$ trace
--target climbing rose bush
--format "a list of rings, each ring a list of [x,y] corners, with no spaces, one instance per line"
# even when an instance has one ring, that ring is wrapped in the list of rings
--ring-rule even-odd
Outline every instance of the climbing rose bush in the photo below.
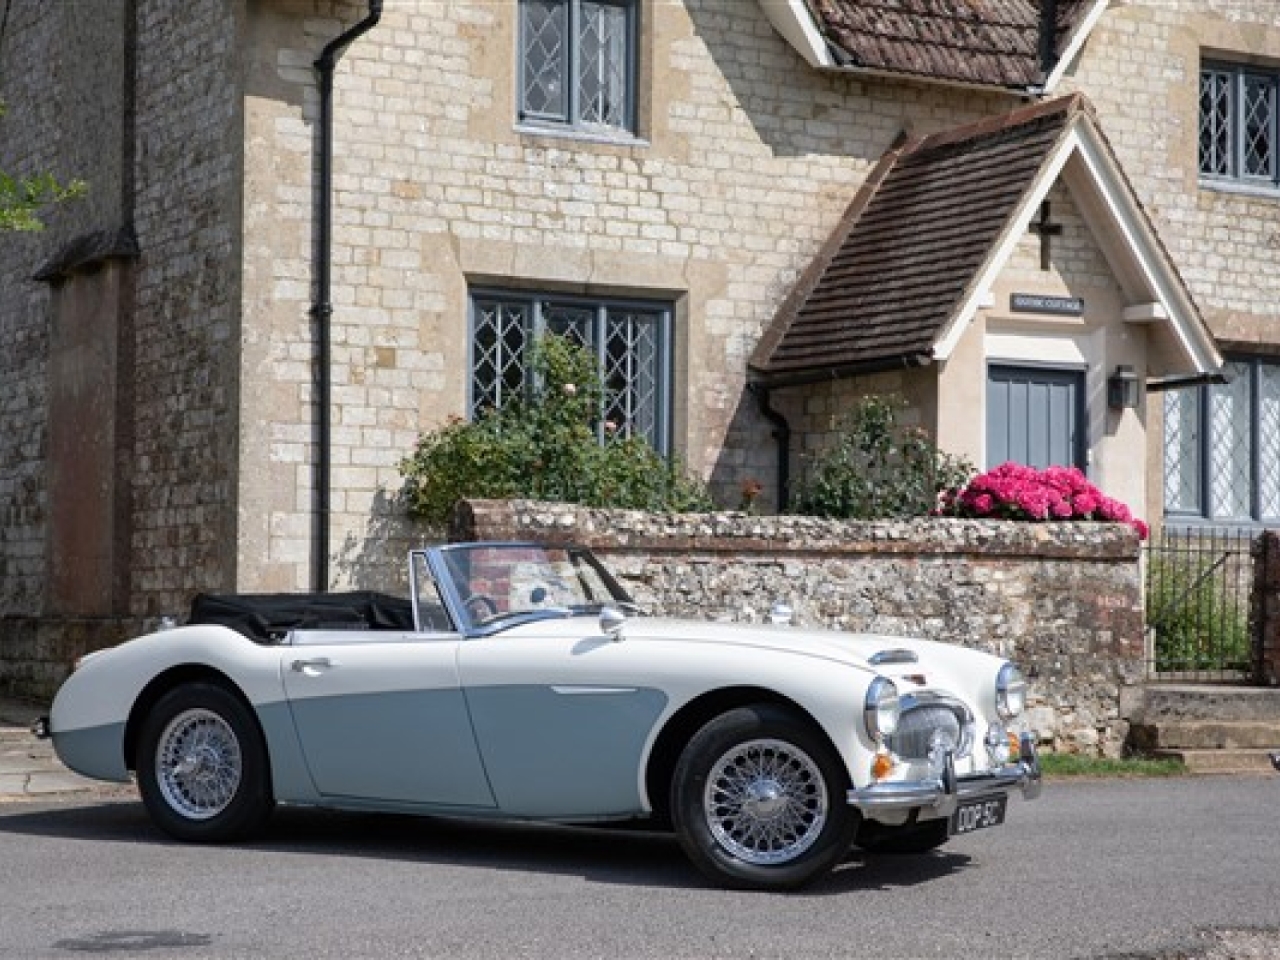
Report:
[[[940,500],[939,514],[952,516],[1030,521],[1087,520],[1126,523],[1144,540],[1149,532],[1147,524],[1134,516],[1125,504],[1105,495],[1077,469],[1057,466],[1040,469],[1010,462],[1003,464],[975,477],[964,486],[944,493]]]

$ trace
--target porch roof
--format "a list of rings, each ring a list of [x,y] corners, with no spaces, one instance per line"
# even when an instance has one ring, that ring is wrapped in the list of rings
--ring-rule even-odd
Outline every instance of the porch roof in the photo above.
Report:
[[[852,71],[868,71],[927,80],[1041,93],[1051,90],[1107,6],[1108,0],[958,0],[942,5],[933,0],[759,0],[779,32],[815,67]]]
[[[947,358],[1053,185],[1063,179],[1112,266],[1132,311],[1126,318],[1156,322],[1164,368],[1151,371],[1157,374],[1205,374],[1217,371],[1222,362],[1210,332],[1100,130],[1090,104],[1079,93],[924,138],[900,137],[869,175],[825,245],[786,298],[756,348],[749,365],[757,379],[778,384],[815,381],[904,366],[922,365]]]

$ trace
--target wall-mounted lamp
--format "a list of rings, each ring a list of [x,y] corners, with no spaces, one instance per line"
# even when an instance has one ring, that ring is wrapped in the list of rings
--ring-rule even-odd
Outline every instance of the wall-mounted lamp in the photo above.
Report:
[[[1139,396],[1139,379],[1132,366],[1121,364],[1116,367],[1115,371],[1107,381],[1107,391],[1108,405],[1111,409],[1118,410],[1137,407]]]

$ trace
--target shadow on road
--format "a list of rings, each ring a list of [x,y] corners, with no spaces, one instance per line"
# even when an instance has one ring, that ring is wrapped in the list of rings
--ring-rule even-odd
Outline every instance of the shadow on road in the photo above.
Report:
[[[708,885],[689,863],[671,834],[642,830],[342,812],[305,808],[278,809],[265,833],[252,842],[206,848],[224,854],[238,850],[305,855],[309,853],[499,870],[514,870],[571,875],[599,883],[674,888],[704,888]],[[199,853],[202,847],[174,842],[153,827],[140,802],[111,802],[56,807],[0,806],[0,833],[126,843],[151,843]],[[792,896],[813,897],[915,886],[962,871],[970,865],[970,856],[942,851],[916,856],[874,856],[854,850],[833,873]]]

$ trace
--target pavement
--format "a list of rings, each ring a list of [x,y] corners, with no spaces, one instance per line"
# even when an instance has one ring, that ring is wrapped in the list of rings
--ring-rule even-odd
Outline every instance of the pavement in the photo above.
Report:
[[[87,799],[114,797],[137,797],[133,785],[115,784],[85,778],[70,771],[56,758],[51,741],[37,739],[30,731],[31,724],[39,716],[48,712],[47,706],[0,697],[0,805],[13,802],[46,800],[79,795]]]

